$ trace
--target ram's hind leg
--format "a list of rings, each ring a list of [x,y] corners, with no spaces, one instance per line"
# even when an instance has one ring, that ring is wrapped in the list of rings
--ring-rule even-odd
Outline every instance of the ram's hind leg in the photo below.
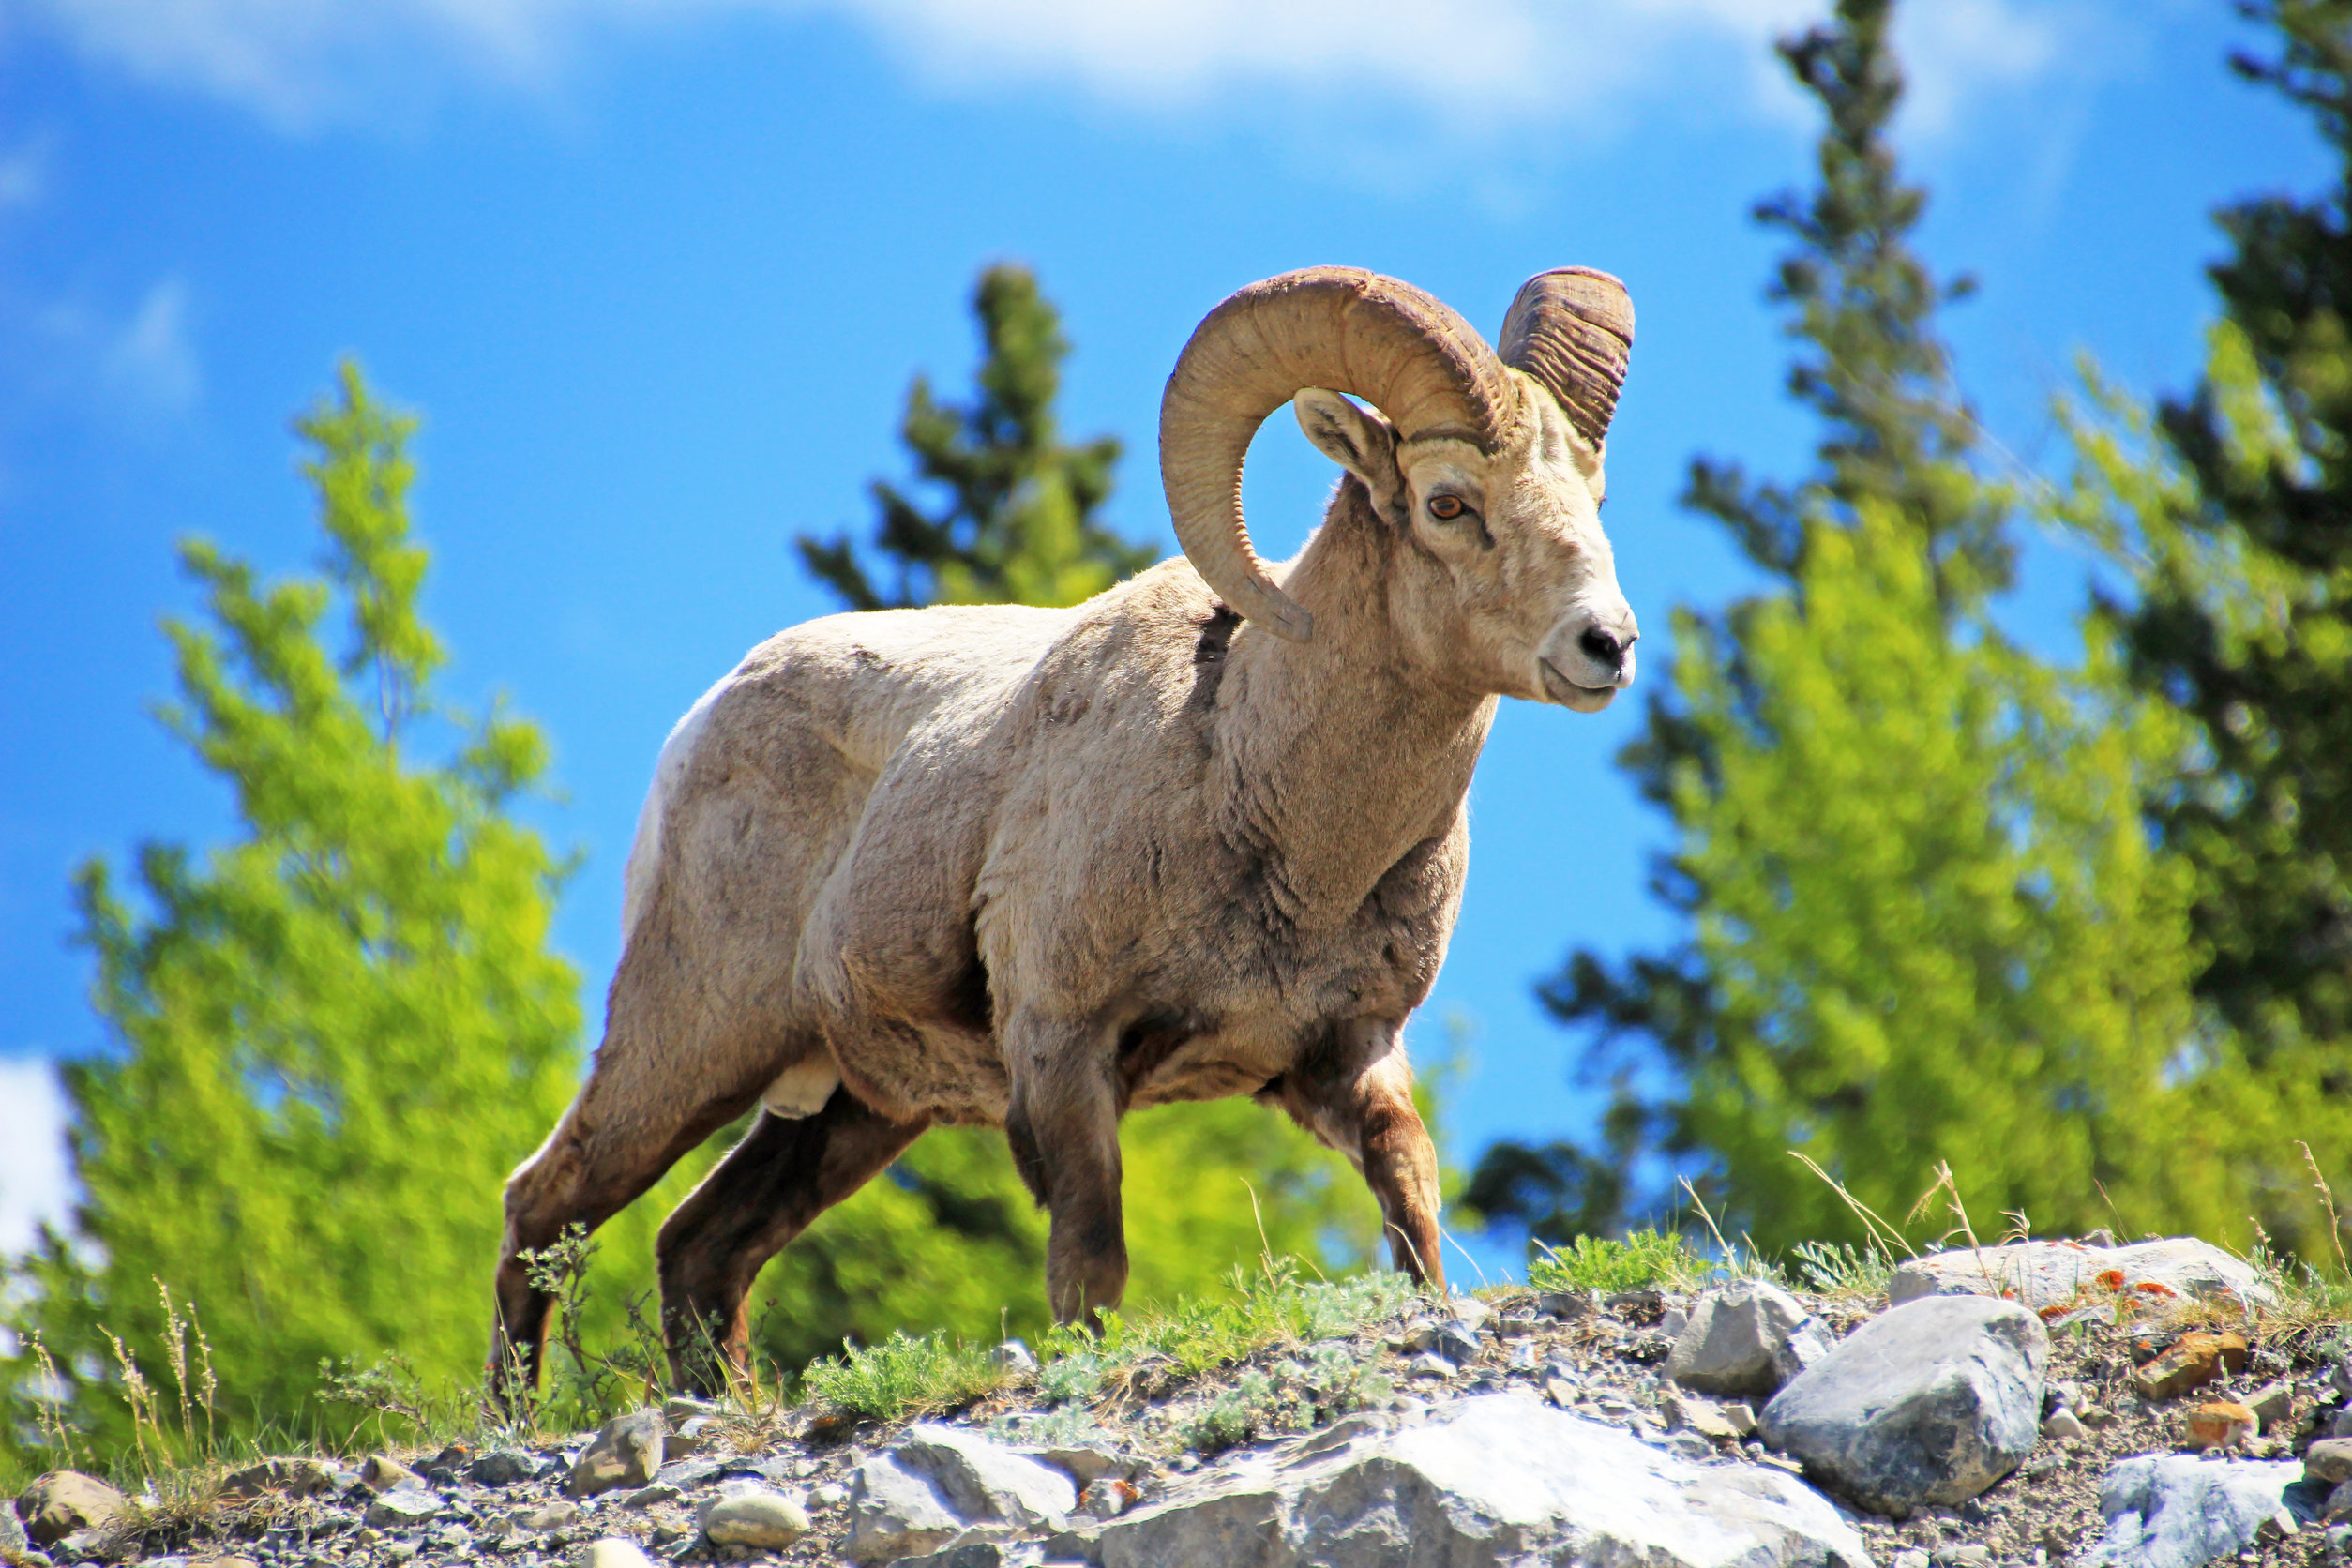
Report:
[[[1395,1267],[1441,1293],[1445,1289],[1439,1228],[1440,1194],[1436,1151],[1411,1097],[1411,1074],[1395,1022],[1366,1018],[1336,1025],[1324,1048],[1304,1056],[1271,1093],[1301,1125],[1357,1165],[1379,1203]]]
[[[822,1109],[807,1118],[785,1118],[762,1111],[746,1137],[664,1223],[657,1243],[664,1329],[674,1380],[681,1388],[708,1395],[722,1391],[731,1373],[747,1367],[748,1330],[745,1301],[761,1267],[831,1206],[848,1198],[886,1167],[928,1126],[927,1119],[894,1123],[866,1107],[844,1088],[837,1088]]]
[[[496,1310],[489,1370],[493,1395],[511,1406],[535,1386],[551,1299],[524,1255],[550,1247],[575,1224],[591,1232],[657,1182],[685,1154],[749,1108],[776,1069],[776,1049],[747,1049],[700,1014],[701,1031],[687,1028],[674,1004],[675,966],[666,942],[632,942],[610,993],[608,1031],[588,1078],[543,1146],[511,1176],[505,1190],[505,1228],[495,1279]],[[756,1018],[733,1032],[748,1040],[755,1026],[773,1041],[775,1031]]]

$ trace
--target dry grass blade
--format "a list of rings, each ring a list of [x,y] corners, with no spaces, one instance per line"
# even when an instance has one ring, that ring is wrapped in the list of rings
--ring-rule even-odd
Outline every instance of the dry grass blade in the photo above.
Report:
[[[2298,1139],[2298,1145],[2314,1178],[2314,1186],[2320,1196],[2329,1219],[2329,1238],[2338,1261],[2339,1274],[2352,1279],[2352,1268],[2347,1268],[2341,1224],[2330,1186],[2320,1170],[2308,1143]]]
[[[1863,1224],[1871,1240],[1891,1255],[1898,1246],[1906,1256],[1915,1259],[1918,1255],[1899,1230],[1853,1196],[1847,1188],[1809,1156],[1800,1151],[1790,1150],[1788,1153],[1802,1163],[1838,1196]]]

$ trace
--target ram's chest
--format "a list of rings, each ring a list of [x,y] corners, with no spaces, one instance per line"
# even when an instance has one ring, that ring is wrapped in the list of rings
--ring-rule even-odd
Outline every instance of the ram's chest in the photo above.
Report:
[[[1340,1022],[1368,1018],[1400,1021],[1424,1001],[1436,978],[1458,904],[1459,867],[1431,856],[1392,877],[1347,920],[1312,927],[1282,920],[1259,901],[1238,897],[1169,930],[1185,932],[1184,941],[1138,945],[1153,958],[1131,976],[1125,999],[1105,998],[1128,1018],[1119,1040],[1119,1074],[1134,1104],[1212,1098],[1255,1091],[1286,1070]]]

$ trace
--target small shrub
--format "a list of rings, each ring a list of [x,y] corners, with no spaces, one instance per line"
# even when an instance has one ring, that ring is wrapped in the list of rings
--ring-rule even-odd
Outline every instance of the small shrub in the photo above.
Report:
[[[914,1338],[900,1332],[869,1349],[850,1347],[842,1358],[812,1362],[804,1374],[804,1386],[810,1395],[841,1413],[887,1422],[961,1409],[1006,1383],[1010,1375],[983,1352],[936,1335]]]
[[[990,1425],[991,1435],[1003,1441],[1046,1448],[1118,1447],[1119,1440],[1095,1422],[1088,1410],[1074,1405],[1064,1405],[1041,1412],[998,1416]]]
[[[1048,1405],[1090,1403],[1099,1395],[1107,1371],[1099,1356],[1082,1351],[1052,1359],[1042,1367],[1037,1380],[1040,1395]]]
[[[1385,1401],[1393,1392],[1393,1385],[1372,1361],[1347,1346],[1324,1345],[1312,1350],[1299,1377],[1313,1397],[1314,1406],[1323,1419],[1330,1419]]]
[[[1629,1233],[1622,1241],[1588,1235],[1576,1237],[1566,1249],[1545,1248],[1530,1268],[1530,1283],[1539,1289],[1612,1292],[1656,1287],[1678,1288],[1706,1277],[1710,1267],[1681,1233],[1647,1229]]]
[[[1834,1244],[1817,1241],[1801,1243],[1793,1250],[1796,1270],[1807,1289],[1829,1296],[1864,1298],[1884,1295],[1889,1288],[1893,1266],[1890,1256],[1875,1243],[1859,1250],[1848,1244]]]
[[[1264,1371],[1253,1370],[1244,1375],[1233,1387],[1212,1399],[1178,1429],[1184,1445],[1208,1455],[1254,1438],[1266,1427],[1278,1401],[1275,1381]]]

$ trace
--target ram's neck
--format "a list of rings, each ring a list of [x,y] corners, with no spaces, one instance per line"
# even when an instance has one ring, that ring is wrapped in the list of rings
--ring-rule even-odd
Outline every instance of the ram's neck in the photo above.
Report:
[[[1313,639],[1300,645],[1244,623],[1230,643],[1218,695],[1218,827],[1229,845],[1262,867],[1269,896],[1285,918],[1307,927],[1333,925],[1353,916],[1386,872],[1416,846],[1447,831],[1459,810],[1493,717],[1495,700],[1445,681],[1429,654],[1437,628],[1401,626],[1396,612],[1403,596],[1396,574],[1442,569],[1416,555],[1371,514],[1359,484],[1345,481],[1314,538],[1285,579],[1285,589],[1315,616]]]

